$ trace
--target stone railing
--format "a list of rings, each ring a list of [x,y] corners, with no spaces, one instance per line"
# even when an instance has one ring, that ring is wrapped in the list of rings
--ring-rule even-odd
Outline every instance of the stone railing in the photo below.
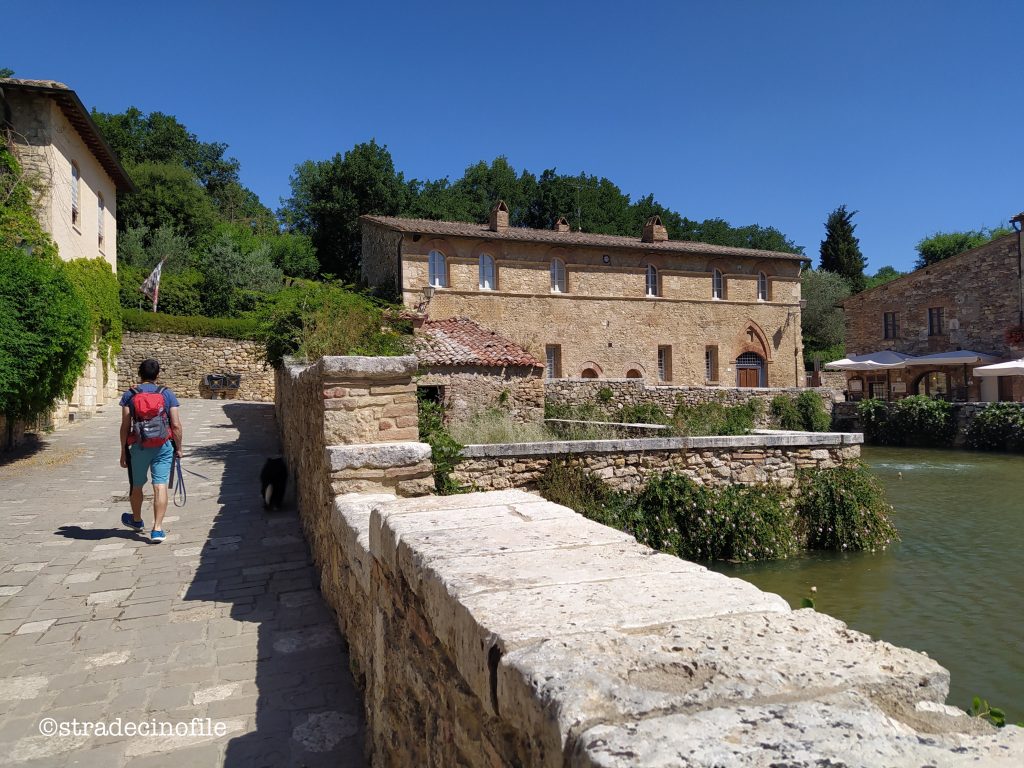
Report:
[[[836,764],[1018,766],[1024,756],[1024,733],[1011,725],[1000,731],[945,704],[949,673],[925,655],[878,642],[810,609],[793,612],[781,598],[675,557],[655,553],[624,534],[520,490],[496,491],[447,497],[399,498],[396,494],[425,491],[424,448],[396,439],[402,429],[384,410],[408,404],[414,360],[327,359],[311,367],[289,367],[278,374],[277,400],[286,454],[298,477],[300,513],[321,578],[321,588],[348,639],[353,669],[366,705],[368,758],[373,765],[558,766]],[[365,478],[343,473],[365,469],[385,471]],[[855,440],[815,452],[857,447]],[[412,472],[406,486],[393,470]]]
[[[462,458],[451,475],[455,481],[478,490],[532,489],[552,460],[560,459],[594,474],[618,490],[636,491],[649,474],[674,470],[707,485],[768,483],[785,488],[794,487],[799,469],[827,469],[859,458],[862,434],[785,432],[763,431],[750,435],[723,437],[650,438],[589,441],[571,441],[501,445],[471,445],[463,447]]]
[[[254,341],[145,332],[126,332],[123,337],[122,348],[117,361],[119,387],[122,391],[137,383],[137,368],[144,359],[155,358],[161,362],[160,383],[172,389],[178,397],[197,398],[226,398],[255,401],[274,401],[274,371],[263,360],[264,346]],[[236,389],[212,389],[204,384],[205,376],[216,375],[241,374],[240,386]]]

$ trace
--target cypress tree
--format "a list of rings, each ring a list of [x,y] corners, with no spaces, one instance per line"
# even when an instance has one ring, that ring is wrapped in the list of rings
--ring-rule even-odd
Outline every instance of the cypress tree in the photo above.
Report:
[[[837,273],[846,279],[854,293],[862,291],[866,287],[865,260],[859,248],[859,240],[854,235],[855,224],[851,220],[858,211],[847,211],[845,205],[841,205],[829,214],[826,224],[826,238],[820,244],[820,269],[827,271]]]

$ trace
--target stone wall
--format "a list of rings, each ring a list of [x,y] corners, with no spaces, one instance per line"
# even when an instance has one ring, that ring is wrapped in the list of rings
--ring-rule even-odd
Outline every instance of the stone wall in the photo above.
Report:
[[[773,398],[780,394],[795,397],[808,390],[804,388],[752,388],[651,385],[639,379],[550,379],[545,382],[545,398],[547,403],[570,406],[595,404],[612,414],[626,406],[650,404],[659,406],[669,416],[680,401],[690,406],[711,402],[718,402],[730,406],[744,404],[753,399],[761,400],[765,406],[758,426],[770,426],[768,406]],[[820,396],[827,412],[831,414],[833,404],[844,400],[841,390],[827,388],[811,389]],[[600,397],[602,390],[607,400]]]
[[[508,414],[512,420],[523,423],[538,423],[544,420],[545,385],[534,369],[477,369],[470,371],[454,367],[434,367],[421,372],[416,381],[419,387],[436,386],[443,387],[443,401],[446,422],[465,422],[473,416],[490,408],[499,408]]]
[[[766,483],[789,489],[795,486],[798,471],[802,469],[822,469],[841,465],[859,458],[863,436],[859,434],[780,432],[729,437],[647,438],[639,439],[561,442],[508,445],[473,445],[465,447],[453,473],[455,481],[477,490],[499,490],[511,488],[535,489],[538,479],[553,460],[559,459],[594,474],[617,490],[637,491],[651,474],[674,470],[708,486]]]
[[[118,358],[118,385],[122,392],[137,383],[137,368],[144,359],[155,358],[161,362],[160,383],[172,389],[179,398],[227,398],[255,401],[273,401],[275,384],[273,369],[263,361],[264,346],[254,341],[145,332],[125,332],[122,343],[122,350]],[[238,390],[212,391],[202,383],[206,374],[241,374],[241,385]]]

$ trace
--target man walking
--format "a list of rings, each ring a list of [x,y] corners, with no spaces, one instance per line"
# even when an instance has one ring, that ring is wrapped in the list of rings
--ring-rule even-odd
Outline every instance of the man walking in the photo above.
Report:
[[[121,522],[131,530],[142,531],[146,525],[142,519],[143,487],[150,475],[153,484],[154,504],[154,521],[150,536],[151,543],[160,543],[166,538],[162,526],[168,503],[168,482],[175,457],[181,458],[183,434],[179,413],[179,401],[171,390],[155,384],[161,368],[156,359],[146,359],[140,365],[138,371],[140,383],[126,391],[121,397],[122,419],[120,430],[121,466],[129,471],[131,513],[122,513]]]

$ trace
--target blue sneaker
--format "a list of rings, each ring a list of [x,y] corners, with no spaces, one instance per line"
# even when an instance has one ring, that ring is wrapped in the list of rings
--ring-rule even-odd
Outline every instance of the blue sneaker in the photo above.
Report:
[[[151,530],[150,535],[151,543],[160,543],[164,541],[166,536],[164,530]]]
[[[144,528],[144,521],[135,521],[131,513],[123,513],[121,517],[122,524],[131,529],[137,531],[142,531]]]

